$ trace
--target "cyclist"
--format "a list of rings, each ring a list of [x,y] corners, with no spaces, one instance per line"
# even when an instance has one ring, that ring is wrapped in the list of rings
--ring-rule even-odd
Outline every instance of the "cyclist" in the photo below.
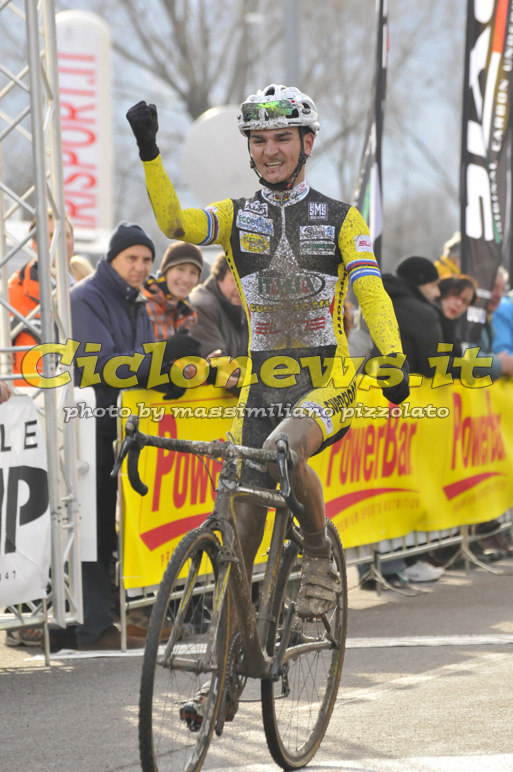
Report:
[[[312,151],[319,124],[315,102],[296,88],[273,84],[247,98],[241,106],[238,127],[247,140],[251,164],[262,186],[252,198],[228,199],[200,208],[182,209],[173,186],[163,166],[156,140],[158,121],[156,106],[140,102],[126,113],[143,163],[148,193],[158,225],[166,236],[202,245],[217,243],[223,246],[248,318],[250,334],[249,350],[253,369],[242,387],[239,404],[245,404],[245,416],[236,419],[232,431],[236,443],[273,449],[277,435],[285,432],[299,459],[293,478],[295,492],[305,511],[299,522],[304,536],[304,555],[297,613],[304,618],[320,617],[335,607],[342,585],[331,558],[321,482],[308,463],[310,457],[341,438],[349,429],[350,420],[343,408],[351,406],[356,394],[355,369],[349,357],[343,326],[343,301],[350,281],[374,341],[392,369],[397,368],[395,383],[388,379],[383,390],[388,399],[397,404],[409,396],[408,371],[391,302],[382,285],[379,268],[373,254],[368,228],[356,208],[311,189],[305,179],[305,164]],[[264,529],[266,509],[237,502],[236,516],[249,578]],[[275,479],[276,471],[249,462],[241,465],[242,482],[265,486]]]

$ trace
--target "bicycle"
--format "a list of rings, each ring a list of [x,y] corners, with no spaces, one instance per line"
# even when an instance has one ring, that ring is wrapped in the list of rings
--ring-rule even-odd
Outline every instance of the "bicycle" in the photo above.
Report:
[[[260,679],[264,731],[271,756],[285,771],[304,767],[314,756],[326,732],[336,700],[344,658],[347,623],[347,582],[343,549],[335,525],[327,521],[333,556],[342,581],[342,591],[336,608],[319,619],[303,620],[295,614],[295,599],[298,593],[303,538],[292,517],[303,511],[290,484],[293,462],[286,435],[279,436],[276,452],[254,449],[216,440],[210,442],[182,440],[145,435],[138,431],[138,419],[132,415],[126,422],[125,436],[113,474],[118,471],[125,456],[130,484],[143,496],[149,488],[139,479],[138,460],[142,447],[150,446],[223,460],[214,509],[201,526],[187,534],[178,544],[165,571],[151,615],[142,668],[139,709],[139,740],[141,765],[144,772],[200,772],[213,735],[221,737],[230,703],[237,705],[248,678]],[[239,496],[277,510],[258,602],[254,608],[231,502]],[[241,486],[238,480],[237,460],[250,459],[260,463],[277,462],[280,476],[280,490]],[[205,694],[202,720],[184,708],[197,693]],[[238,632],[230,633],[231,603],[237,612]],[[164,627],[173,627],[166,644],[160,641]]]

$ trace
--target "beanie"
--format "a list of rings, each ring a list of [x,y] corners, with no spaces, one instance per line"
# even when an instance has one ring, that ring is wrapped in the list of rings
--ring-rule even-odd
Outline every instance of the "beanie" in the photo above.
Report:
[[[132,246],[139,245],[147,246],[151,251],[153,261],[155,258],[155,247],[152,240],[139,225],[126,222],[121,222],[114,231],[111,236],[107,253],[106,258],[109,263],[122,251]]]
[[[429,259],[418,256],[410,256],[403,259],[396,269],[397,275],[404,279],[408,280],[416,286],[438,281],[439,277],[437,269],[433,263]]]
[[[168,269],[174,266],[186,263],[191,263],[200,269],[200,275],[203,268],[203,259],[201,250],[196,245],[186,242],[175,242],[169,246],[164,254],[160,267],[160,272],[163,276]]]

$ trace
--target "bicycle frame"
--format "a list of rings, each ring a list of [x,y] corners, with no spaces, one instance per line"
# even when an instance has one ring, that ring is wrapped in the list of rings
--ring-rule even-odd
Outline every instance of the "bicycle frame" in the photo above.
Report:
[[[289,450],[286,435],[277,439],[278,451],[267,451],[239,446],[231,443],[192,441],[139,434],[137,417],[131,416],[127,421],[125,438],[112,474],[117,475],[124,457],[128,455],[128,472],[131,485],[144,496],[148,489],[140,480],[138,472],[138,459],[141,448],[147,445],[166,449],[224,458],[224,463],[220,474],[214,509],[200,529],[221,533],[222,546],[219,553],[220,571],[213,600],[213,621],[217,622],[222,611],[224,599],[229,586],[235,606],[240,634],[245,654],[240,674],[252,678],[278,680],[286,661],[307,646],[311,650],[329,648],[329,628],[327,641],[311,641],[287,649],[295,611],[294,602],[289,605],[280,646],[276,656],[271,657],[265,652],[270,624],[275,621],[272,614],[280,563],[283,552],[285,537],[289,537],[294,546],[289,553],[289,559],[293,560],[304,545],[300,533],[292,527],[293,514],[301,514],[302,506],[295,497],[290,483],[289,474],[295,461]],[[275,509],[276,513],[261,593],[261,608],[255,613],[236,521],[233,503],[238,499]],[[263,462],[277,462],[280,475],[280,490],[276,490],[239,485],[236,467],[236,459],[248,458]],[[180,632],[176,631],[169,639],[161,662],[164,666]],[[209,671],[214,642],[212,640],[203,662],[204,672]],[[190,667],[190,663],[175,658],[172,663],[175,669]],[[182,603],[186,603],[188,590],[187,584],[183,591]]]
[[[237,615],[239,631],[242,641],[245,655],[242,675],[260,679],[270,677],[272,666],[275,658],[270,658],[265,652],[267,638],[270,624],[273,620],[272,609],[276,589],[278,572],[285,538],[289,530],[298,543],[298,547],[302,546],[291,526],[291,514],[280,491],[260,490],[242,486],[231,489],[227,483],[223,471],[227,470],[226,463],[221,471],[214,510],[202,527],[212,530],[219,530],[222,538],[222,547],[220,556],[221,576],[218,586],[226,593],[227,584],[223,575],[229,575],[229,585]],[[275,519],[261,593],[261,608],[255,613],[241,546],[236,524],[233,503],[238,497],[264,506],[276,509]],[[222,607],[221,599],[214,598],[214,609]]]

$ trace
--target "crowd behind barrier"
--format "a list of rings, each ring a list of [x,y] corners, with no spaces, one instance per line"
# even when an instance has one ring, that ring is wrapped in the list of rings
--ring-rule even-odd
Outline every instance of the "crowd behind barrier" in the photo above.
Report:
[[[513,478],[510,472],[513,455],[513,416],[510,409],[511,383],[502,379],[487,388],[466,388],[458,382],[435,388],[426,378],[420,387],[413,388],[408,404],[397,407],[387,404],[378,388],[369,388],[369,379],[360,381],[352,429],[344,439],[314,459],[313,464],[323,483],[327,512],[340,531],[349,565],[373,562],[376,566],[399,555],[415,555],[446,545],[464,545],[480,536],[474,533],[475,524],[499,518],[501,530],[512,528]],[[145,448],[140,459],[140,476],[151,488],[143,499],[130,488],[124,469],[121,474],[120,495],[120,583],[122,624],[129,609],[150,604],[174,548],[184,534],[201,524],[212,508],[220,464],[185,454]],[[138,414],[142,432],[191,439],[225,439],[238,401],[230,392],[207,386],[187,391],[179,401],[164,401],[159,393],[140,390],[122,391],[119,407],[121,417]],[[4,451],[13,446],[18,435],[25,454],[33,452],[33,428],[23,438],[18,429],[27,425],[12,408],[30,399],[19,397],[3,407]],[[75,418],[88,429],[94,426],[95,405],[85,398],[91,392],[77,389]],[[37,563],[38,576],[47,574],[50,546],[32,531],[23,543],[47,546]],[[3,600],[5,605],[15,605],[44,594],[45,581],[37,593],[33,587]],[[2,466],[4,477],[21,464],[2,452]],[[20,626],[20,622],[3,616],[0,627]],[[24,515],[23,529],[32,529],[44,522],[39,518],[27,523]],[[256,579],[262,571],[262,566],[255,567]],[[27,418],[29,427],[33,427],[34,416]],[[5,569],[5,554],[0,567]]]
[[[508,528],[512,520],[505,514],[513,505],[513,477],[510,472],[513,455],[513,416],[509,408],[512,385],[503,379],[486,388],[468,388],[457,382],[437,387],[428,378],[413,390],[407,403],[397,407],[386,403],[380,389],[369,388],[370,378],[360,381],[352,429],[346,437],[312,460],[323,484],[327,515],[337,524],[350,564],[385,561],[400,554],[419,554],[447,544],[462,544],[472,537],[473,525],[500,517]],[[143,499],[131,489],[125,471],[121,473],[122,535],[121,593],[129,608],[148,603],[177,544],[184,534],[201,524],[213,507],[213,492],[220,465],[185,454],[145,448],[140,459],[140,476],[151,488]],[[176,402],[165,402],[155,393],[123,391],[120,415],[137,414],[142,432],[185,439],[225,439],[237,400],[227,392],[209,386],[191,390]]]

